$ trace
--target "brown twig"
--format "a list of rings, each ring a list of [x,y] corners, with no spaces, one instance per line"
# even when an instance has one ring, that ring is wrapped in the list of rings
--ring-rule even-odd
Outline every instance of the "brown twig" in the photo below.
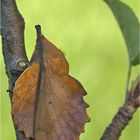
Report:
[[[2,38],[2,47],[4,59],[6,67],[6,73],[8,77],[9,81],[9,89],[7,90],[9,93],[10,99],[12,99],[13,91],[14,86],[15,82],[19,76],[28,66],[28,61],[25,50],[24,43],[24,21],[18,10],[16,5],[15,0],[1,0],[0,7],[1,12],[0,27],[1,28],[0,31]],[[22,133],[17,130],[15,125],[16,134],[17,136],[17,140],[27,140]]]
[[[138,77],[134,83],[133,84],[130,91],[128,93],[124,104],[123,105],[116,114],[113,119],[111,123],[106,129],[103,135],[100,140],[118,140],[121,135],[121,134],[124,129],[129,123],[130,120],[132,119],[133,115],[137,109],[140,105],[140,81],[139,77],[140,79],[139,75]]]

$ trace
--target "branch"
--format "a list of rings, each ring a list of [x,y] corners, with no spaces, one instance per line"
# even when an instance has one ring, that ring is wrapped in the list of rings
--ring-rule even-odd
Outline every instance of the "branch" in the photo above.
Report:
[[[15,0],[1,0],[0,7],[1,12],[0,23],[0,31],[2,38],[2,48],[4,59],[4,60],[6,67],[6,73],[8,77],[9,83],[9,89],[7,90],[9,93],[10,99],[12,99],[13,91],[14,86],[15,82],[19,76],[28,66],[28,61],[25,50],[24,43],[24,22],[23,18],[20,14],[17,8]],[[25,139],[23,134],[16,129],[16,125],[15,127],[17,138],[17,140],[27,140],[29,139]]]
[[[138,76],[136,80],[133,84],[130,91],[128,93],[125,101],[123,105],[116,114],[113,119],[111,123],[106,129],[103,135],[100,140],[118,140],[121,135],[121,134],[124,129],[129,123],[133,116],[133,115],[140,105],[140,77]]]
[[[8,76],[9,80],[9,90],[12,91],[14,86],[14,83],[18,77],[24,70],[27,67],[28,63],[27,57],[25,52],[24,43],[24,21],[18,10],[16,6],[15,0],[1,0],[1,28],[2,42],[2,46],[5,64],[6,66],[6,72]]]

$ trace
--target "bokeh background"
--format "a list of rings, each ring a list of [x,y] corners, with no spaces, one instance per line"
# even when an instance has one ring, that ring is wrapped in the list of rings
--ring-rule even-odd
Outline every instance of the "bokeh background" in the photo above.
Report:
[[[88,93],[85,99],[90,106],[88,112],[91,119],[91,122],[86,125],[86,132],[81,135],[81,140],[99,140],[105,128],[110,122],[113,116],[122,104],[124,99],[126,80],[128,67],[127,52],[123,38],[119,28],[108,6],[101,0],[31,0],[17,0],[18,7],[25,20],[26,25],[25,34],[25,41],[28,57],[30,58],[35,46],[35,32],[34,25],[39,24],[42,26],[43,34],[53,43],[64,52],[69,63],[70,67],[70,74],[82,83]],[[10,114],[10,103],[8,95],[6,91],[8,84],[3,61],[2,50],[0,50],[0,120],[0,140],[15,140],[15,136]],[[138,110],[135,114],[133,119],[122,134],[120,140],[139,140],[139,125]],[[139,18],[139,5],[138,0],[121,0],[132,8]],[[140,67],[133,67],[132,75],[132,79],[135,79]]]

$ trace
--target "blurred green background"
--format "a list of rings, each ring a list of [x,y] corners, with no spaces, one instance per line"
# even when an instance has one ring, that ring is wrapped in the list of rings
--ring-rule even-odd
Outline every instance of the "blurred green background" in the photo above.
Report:
[[[91,122],[86,125],[86,132],[81,135],[81,140],[99,140],[105,128],[110,122],[113,116],[121,105],[123,104],[125,88],[128,66],[127,53],[122,35],[110,9],[102,0],[39,0],[17,0],[18,7],[26,22],[25,37],[26,50],[29,58],[30,58],[35,46],[35,31],[34,26],[37,24],[41,24],[44,35],[53,43],[64,52],[69,63],[70,67],[70,74],[82,83],[88,93],[85,99],[90,106],[88,112],[91,119]],[[10,114],[10,104],[8,95],[6,91],[8,84],[3,61],[2,50],[0,50],[0,86],[0,140],[15,140],[15,136]],[[120,140],[139,140],[139,123],[138,110],[135,114],[133,119],[123,133]],[[122,0],[132,8],[139,18],[139,5],[138,0]],[[132,79],[135,79],[140,67],[133,67],[132,75]]]

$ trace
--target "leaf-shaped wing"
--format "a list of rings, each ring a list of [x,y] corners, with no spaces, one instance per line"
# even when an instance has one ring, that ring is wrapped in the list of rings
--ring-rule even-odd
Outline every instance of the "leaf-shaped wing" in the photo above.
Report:
[[[14,89],[14,95],[12,101],[13,101],[12,110],[13,117],[15,124],[15,125],[18,129],[20,131],[24,132],[25,136],[28,137],[33,137],[33,129],[34,123],[33,125],[34,115],[34,108],[36,92],[37,79],[39,70],[39,66],[38,64],[34,64],[25,70],[21,76],[20,76],[16,82]]]
[[[19,78],[16,83],[14,90],[13,102],[13,106],[12,111],[16,127],[21,131],[23,131],[26,137],[31,137],[37,140],[78,140],[81,132],[84,132],[84,126],[87,121],[90,121],[86,111],[87,105],[83,100],[83,96],[86,95],[86,92],[80,83],[75,79],[68,75],[68,63],[65,58],[62,52],[42,36],[42,37],[37,40],[37,46],[32,57],[31,62],[32,66],[27,69]],[[38,47],[42,47],[42,55],[40,52],[40,48]],[[43,61],[42,63],[40,60],[41,56]]]
[[[55,140],[78,140],[81,132],[84,132],[84,125],[89,119],[86,112],[87,104],[83,101],[83,97],[86,93],[84,89],[78,81],[67,75],[62,76],[56,75],[50,71],[46,70],[46,74],[43,77],[41,84],[40,92],[42,92],[40,95],[39,99],[36,119],[35,136],[36,140],[50,140],[48,139]]]

